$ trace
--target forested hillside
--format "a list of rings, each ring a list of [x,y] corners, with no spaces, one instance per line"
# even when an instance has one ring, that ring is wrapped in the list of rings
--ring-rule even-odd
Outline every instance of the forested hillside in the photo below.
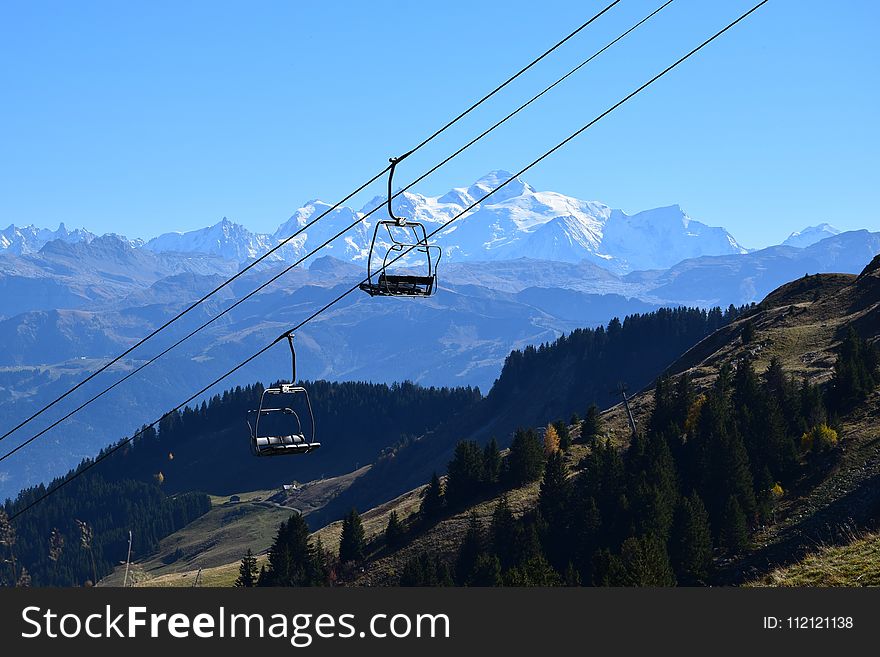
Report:
[[[346,473],[378,459],[383,452],[398,444],[422,435],[458,414],[472,408],[480,399],[479,391],[472,388],[425,388],[412,384],[335,383],[317,381],[306,382],[317,421],[317,439],[323,446],[305,458],[256,458],[250,452],[247,412],[258,407],[263,387],[259,384],[229,390],[194,408],[165,416],[157,430],[149,429],[114,457],[104,476],[148,480],[161,473],[165,490],[172,492],[198,490],[221,494],[276,487],[294,481],[302,482]]]
[[[412,441],[383,456],[369,473],[356,482],[336,500],[309,518],[312,527],[337,519],[352,507],[366,509],[388,500],[424,482],[437,467],[448,461],[457,442],[465,436],[484,445],[494,436],[502,447],[509,444],[514,430],[520,427],[541,426],[558,419],[569,419],[573,413],[583,414],[592,403],[605,407],[616,401],[614,391],[620,382],[636,390],[648,385],[678,357],[710,333],[727,324],[748,309],[731,307],[726,310],[689,308],[663,309],[650,313],[627,316],[623,321],[615,318],[605,327],[577,330],[550,343],[513,352],[507,357],[502,373],[486,398],[467,412],[451,419],[424,440]]]
[[[62,486],[47,502],[35,505],[10,523],[9,518],[45,494],[46,487],[41,485],[24,490],[14,502],[8,500],[0,510],[0,548],[4,564],[0,571],[0,585],[79,586],[98,581],[127,558],[129,531],[132,531],[132,559],[141,558],[157,548],[159,540],[183,527],[208,511],[211,503],[205,494],[192,493],[170,496],[164,492],[158,480],[144,481],[116,478],[111,482],[92,470]],[[50,483],[53,488],[63,480],[59,479]],[[89,465],[87,460],[79,468]]]
[[[155,550],[159,540],[199,517],[211,507],[205,492],[227,494],[346,473],[373,461],[397,444],[410,440],[476,404],[481,399],[478,389],[423,388],[409,383],[393,384],[307,382],[323,446],[307,458],[258,459],[250,454],[246,411],[257,408],[263,388],[258,384],[225,392],[196,407],[167,415],[156,429],[150,429],[80,476],[76,476],[91,460],[48,485],[52,488],[70,479],[45,501],[31,508],[4,529],[3,548],[10,566],[0,571],[3,583],[19,582],[25,569],[34,584],[77,585],[106,576],[126,555],[129,528],[134,533],[133,554],[136,560]],[[45,485],[26,489],[5,504],[5,513],[10,517],[46,492]]]
[[[515,520],[503,498],[496,506],[487,532],[474,521],[463,541],[456,562],[454,582],[463,585],[542,585],[565,582],[598,585],[661,586],[711,583],[714,555],[736,556],[748,550],[755,529],[772,521],[776,505],[785,492],[831,467],[839,444],[838,431],[828,424],[827,404],[862,379],[846,358],[825,395],[806,381],[798,384],[786,376],[777,360],[758,374],[749,360],[740,361],[735,370],[723,366],[710,390],[697,392],[686,373],[677,379],[662,376],[654,390],[654,409],[646,428],[622,451],[601,436],[601,426],[594,425],[582,433],[589,451],[581,460],[572,463],[559,441],[541,441],[535,433],[522,433],[516,440],[531,449],[515,444],[500,478],[510,488],[541,480],[536,508]],[[458,450],[450,465],[443,499],[456,511],[468,497],[456,493],[472,480],[469,490],[479,494],[479,470],[464,468],[464,450]],[[845,354],[861,349],[874,353],[854,336],[842,347]],[[876,356],[867,357],[869,378],[876,383]],[[422,584],[420,577],[409,574],[407,584]],[[415,565],[408,565],[403,574],[419,572]]]

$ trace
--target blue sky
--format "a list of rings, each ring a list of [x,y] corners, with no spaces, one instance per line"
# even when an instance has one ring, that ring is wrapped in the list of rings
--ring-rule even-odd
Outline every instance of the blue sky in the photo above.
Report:
[[[272,231],[307,199],[337,200],[384,166],[388,156],[405,151],[607,2],[534,1],[356,2],[7,2],[0,5],[0,224],[58,224],[141,237],[210,225],[225,215],[255,230]],[[630,212],[678,202],[693,218],[726,227],[746,246],[765,246],[804,226],[828,220],[843,229],[880,229],[876,200],[878,162],[878,3],[865,1],[773,0],[756,14],[524,177],[535,187],[602,201]],[[738,1],[676,0],[669,8],[515,120],[423,182],[417,190],[431,195],[468,184],[493,168],[515,170],[588,121],[754,3]],[[661,3],[625,0],[587,30],[401,167],[397,181],[408,182]],[[357,205],[383,191],[379,182],[353,204]]]

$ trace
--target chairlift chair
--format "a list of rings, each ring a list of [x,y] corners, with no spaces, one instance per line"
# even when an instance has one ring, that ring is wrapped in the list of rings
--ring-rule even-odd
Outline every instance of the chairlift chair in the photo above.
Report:
[[[440,247],[428,244],[426,230],[423,224],[394,215],[391,206],[393,170],[402,158],[390,158],[391,166],[388,181],[387,209],[390,219],[377,221],[374,231],[369,252],[367,268],[368,278],[358,286],[371,296],[422,297],[431,296],[437,289],[437,266],[442,255]],[[400,270],[403,265],[401,255],[405,253],[422,254],[423,269],[421,274],[414,274]],[[381,233],[389,239],[391,245],[386,249],[376,242]],[[389,264],[399,263],[393,272],[388,271]]]
[[[302,386],[296,384],[296,357],[292,334],[287,335],[292,360],[292,378],[290,383],[282,383],[264,390],[261,396],[259,409],[248,411],[247,423],[250,431],[251,452],[256,456],[269,456],[306,454],[319,448],[321,444],[316,441],[315,419],[307,390]],[[303,400],[299,413],[293,408],[297,400]],[[300,413],[304,413],[308,418],[301,418]],[[267,420],[271,429],[266,429]],[[261,419],[263,427],[261,431]]]

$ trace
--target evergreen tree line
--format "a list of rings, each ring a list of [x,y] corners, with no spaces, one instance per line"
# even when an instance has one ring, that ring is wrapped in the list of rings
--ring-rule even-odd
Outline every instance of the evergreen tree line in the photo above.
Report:
[[[508,457],[500,468],[499,483],[511,487],[542,479],[537,508],[515,520],[505,496],[498,504],[486,530],[474,514],[454,564],[425,553],[406,564],[400,576],[401,585],[610,585],[641,586],[702,585],[711,581],[713,558],[721,554],[733,556],[748,550],[754,529],[773,520],[774,508],[787,489],[814,470],[830,466],[839,442],[837,412],[861,401],[880,384],[877,350],[850,330],[843,341],[832,382],[824,391],[806,381],[787,376],[776,359],[760,374],[746,358],[733,367],[722,366],[713,385],[702,393],[695,390],[688,376],[658,378],[654,393],[655,408],[643,430],[623,452],[601,438],[601,423],[595,408],[588,411],[581,433],[591,447],[571,477],[556,424],[546,429],[543,444],[534,431],[518,431]],[[476,444],[460,443],[450,464],[445,489],[435,474],[422,503],[422,519],[437,518],[446,504],[458,508],[475,499],[489,480],[481,474]]]
[[[10,517],[46,492],[44,484],[23,490],[14,502],[8,499],[0,511],[0,557],[7,567],[0,569],[0,585],[18,584],[24,571],[32,584],[39,586],[80,586],[97,581],[111,572],[115,566],[126,559],[128,548],[128,531],[132,532],[132,559],[142,557],[156,551],[160,540],[195,520],[210,509],[210,500],[205,494],[191,493],[168,497],[156,481],[140,482],[127,479],[109,481],[98,473],[92,472],[74,479],[12,522]],[[63,480],[58,478],[49,485],[55,487]]]
[[[281,523],[268,553],[266,564],[258,569],[257,560],[249,548],[241,561],[235,585],[239,587],[250,587],[327,586],[350,578],[357,567],[365,560],[368,547],[361,518],[353,508],[342,521],[338,558],[325,549],[320,539],[313,541],[310,537],[308,525],[299,513],[294,513],[288,520]]]
[[[717,307],[710,310],[683,307],[659,309],[653,312],[626,316],[623,321],[613,318],[606,327],[591,329],[577,329],[553,342],[512,351],[507,357],[501,374],[487,396],[487,406],[494,410],[529,390],[535,399],[535,418],[526,424],[532,424],[548,417],[565,417],[570,413],[583,407],[584,400],[601,403],[608,399],[608,387],[620,379],[637,388],[647,385],[675,359],[709,334],[733,321],[750,310],[753,306],[731,307],[724,311]],[[555,394],[551,396],[545,393],[548,386],[554,387]]]
[[[262,460],[256,468],[250,454],[247,412],[258,408],[264,386],[257,384],[228,390],[195,407],[188,407],[164,417],[156,429],[148,428],[114,457],[114,476],[146,480],[161,473],[167,491],[208,490],[215,492],[231,492],[275,486],[289,477],[289,464],[282,459]],[[476,404],[482,398],[477,388],[426,388],[410,383],[384,384],[316,381],[306,383],[315,416],[317,439],[330,449],[318,450],[298,463],[297,477],[306,480],[349,472],[359,465],[372,462],[407,436],[418,436],[451,416]]]

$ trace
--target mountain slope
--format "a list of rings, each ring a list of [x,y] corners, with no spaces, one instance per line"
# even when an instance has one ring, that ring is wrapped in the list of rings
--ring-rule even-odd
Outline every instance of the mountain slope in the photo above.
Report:
[[[843,548],[825,548],[812,557],[817,544],[849,543],[854,531],[876,520],[880,499],[880,390],[875,390],[859,405],[844,412],[838,430],[843,448],[836,459],[807,471],[813,472],[784,492],[771,523],[757,530],[753,546],[737,557],[719,561],[713,582],[738,584],[755,579],[766,584],[825,585],[836,583],[860,584],[848,563],[857,564],[861,574],[876,571],[878,559],[875,543],[870,537]],[[859,276],[821,275],[798,279],[774,291],[755,309],[701,341],[674,363],[668,371],[678,374],[688,373],[697,391],[710,388],[722,364],[732,364],[748,356],[759,373],[776,357],[786,371],[821,384],[829,381],[841,340],[851,328],[875,344],[880,343],[880,255]],[[453,563],[473,512],[485,533],[500,497],[493,495],[446,517],[424,530],[414,529],[407,544],[397,551],[382,550],[381,536],[375,535],[377,551],[355,583],[373,586],[394,584],[408,562],[422,553],[438,554],[448,563]],[[628,445],[629,428],[619,405],[603,414],[607,433],[617,445]],[[539,487],[534,484],[505,493],[516,516],[535,508]],[[653,408],[653,390],[635,394],[632,404],[638,425],[644,427]],[[589,447],[576,444],[565,459],[574,470]],[[745,343],[742,337],[746,325],[754,329],[754,336]],[[840,565],[822,566],[832,559],[848,560]],[[382,508],[385,520],[394,507]],[[803,560],[802,565],[773,570]],[[400,510],[402,519],[411,515]],[[579,427],[572,427],[575,438]]]
[[[719,326],[734,319],[737,310],[724,315],[717,309],[711,312],[682,308],[665,309],[612,321],[607,328],[579,329],[548,344],[512,352],[505,360],[504,368],[486,398],[471,410],[446,423],[425,439],[412,444],[377,462],[371,471],[309,519],[313,527],[335,519],[352,507],[366,509],[386,501],[426,481],[451,458],[456,443],[464,437],[485,444],[494,436],[502,446],[508,445],[514,430],[520,427],[540,426],[575,413],[583,414],[591,402],[604,406],[611,401],[614,388],[621,381],[638,388],[648,384],[681,354]]]
[[[790,283],[769,296],[754,312],[708,337],[671,368],[692,375],[698,389],[710,385],[720,365],[749,354],[758,360],[758,370],[774,356],[782,359],[787,368],[821,382],[827,379],[841,335],[853,326],[875,341],[880,331],[880,257],[859,276],[816,276]],[[720,560],[713,582],[741,583],[776,565],[797,561],[815,549],[816,544],[851,540],[853,528],[875,519],[880,499],[880,423],[880,395],[875,391],[864,403],[841,419],[840,435],[845,447],[833,468],[818,468],[818,479],[809,478],[785,494],[775,512],[775,521],[757,533],[755,546],[736,559]],[[422,530],[409,509],[386,505],[366,513],[365,518],[381,512],[372,524],[380,526],[392,510],[411,526],[409,541],[399,550],[384,550],[380,531],[367,535],[373,539],[371,560],[353,583],[372,586],[394,584],[416,556],[424,554],[438,555],[448,564],[453,564],[473,516],[485,535],[500,498],[492,494]],[[796,585],[863,584],[859,575],[872,577],[878,562],[875,541],[870,537],[841,548],[825,548],[815,556],[807,556],[803,564],[771,573],[761,581],[770,585],[790,583]],[[504,493],[515,517],[534,509],[539,490],[534,484]],[[605,414],[606,427],[615,444],[627,445],[629,431],[619,406]],[[633,399],[638,423],[643,424],[652,408],[652,392],[644,392]],[[576,444],[567,456],[569,468],[576,470],[588,447]],[[756,337],[746,345],[739,339],[746,323],[755,327]],[[337,529],[329,527],[318,532],[318,536],[332,536]],[[819,346],[818,354],[806,350]]]

